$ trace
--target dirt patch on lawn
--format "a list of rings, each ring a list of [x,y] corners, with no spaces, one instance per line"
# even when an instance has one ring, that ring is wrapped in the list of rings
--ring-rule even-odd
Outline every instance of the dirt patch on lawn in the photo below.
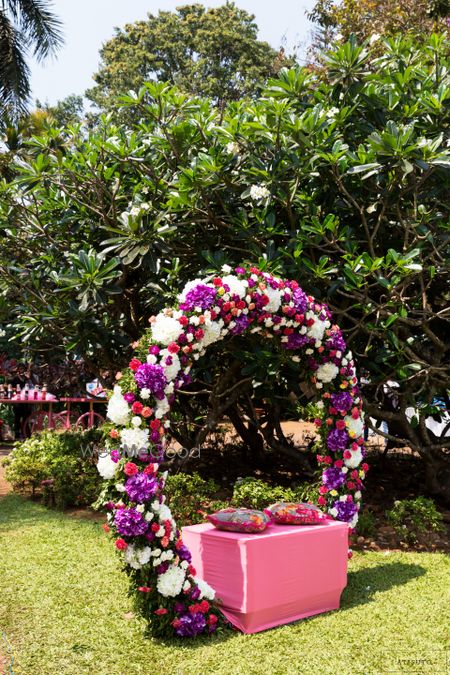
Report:
[[[11,492],[12,488],[5,478],[5,469],[2,465],[3,458],[7,456],[11,452],[12,446],[0,445],[0,498]],[[1,659],[0,661],[0,667],[1,665]],[[0,669],[0,673],[2,672]]]

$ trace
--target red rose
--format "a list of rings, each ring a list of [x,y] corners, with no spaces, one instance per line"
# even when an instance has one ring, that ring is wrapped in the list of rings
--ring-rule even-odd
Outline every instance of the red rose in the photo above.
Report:
[[[168,613],[168,610],[164,608],[160,608],[154,611],[155,615],[160,616],[164,615]]]
[[[218,617],[216,615],[212,614],[210,614],[208,618],[208,625],[212,626],[216,625],[218,621]]]
[[[127,462],[125,465],[124,469],[124,473],[128,476],[132,476],[137,474],[139,470],[137,465],[132,462]]]
[[[115,545],[118,550],[125,550],[128,548],[128,544],[122,538],[118,538],[115,542]]]
[[[102,529],[107,533],[111,532],[110,531],[110,527],[106,523],[102,525]]]
[[[130,362],[129,361],[129,366],[132,371],[136,371],[142,364],[140,360],[136,358],[132,358]]]
[[[214,278],[213,280],[213,284],[215,287],[219,287],[223,285],[221,284],[223,283],[221,278]]]
[[[186,316],[182,316],[178,318],[179,323],[183,326],[187,326],[188,322],[188,318]]]
[[[160,425],[160,421],[157,419],[150,421],[150,426],[153,431],[159,430]]]
[[[159,530],[160,526],[158,523],[154,522],[153,524],[152,522],[151,528],[152,532],[156,532],[155,533]]]
[[[365,472],[367,472],[369,469],[369,465],[367,463],[363,463],[361,466],[362,470]]]
[[[191,565],[189,565],[188,570],[189,574],[192,576],[196,576],[196,569]]]
[[[181,624],[181,621],[178,619],[174,619],[171,624],[173,627],[173,628],[177,629]]]
[[[205,613],[209,611],[210,607],[209,603],[205,600],[203,600],[200,604],[200,608],[202,613]]]
[[[352,456],[351,452],[349,450],[345,450],[343,454],[344,459],[350,459]]]
[[[119,433],[116,429],[112,429],[109,433],[109,436],[114,439],[117,439],[119,437]]]
[[[323,496],[319,496],[318,500],[317,501],[319,505],[326,505],[326,500]]]
[[[139,414],[141,413],[143,409],[143,405],[141,402],[137,401],[136,401],[132,404],[132,412],[135,414]]]
[[[152,588],[147,586],[139,586],[137,590],[143,593],[148,593],[152,591]]]
[[[144,474],[149,475],[155,473],[154,465],[153,464],[149,464],[144,470]]]
[[[152,408],[148,406],[144,406],[142,409],[141,413],[144,418],[148,418],[149,417],[153,414],[153,410]]]
[[[200,328],[196,330],[194,334],[196,340],[201,340],[204,336],[204,331]]]
[[[169,353],[176,354],[180,350],[180,346],[178,345],[174,342],[173,342],[169,344],[167,348],[169,352]]]
[[[346,428],[346,424],[344,420],[337,420],[336,423],[336,428],[340,430],[342,430]]]

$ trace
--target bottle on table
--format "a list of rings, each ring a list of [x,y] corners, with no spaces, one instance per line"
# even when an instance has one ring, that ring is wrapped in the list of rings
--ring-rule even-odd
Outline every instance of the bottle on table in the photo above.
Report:
[[[19,399],[21,398],[21,388],[20,384],[17,384],[16,387],[16,398]]]
[[[3,384],[4,383],[0,383],[0,398],[2,399],[6,397],[5,392],[5,388]]]
[[[14,398],[13,397],[13,389],[11,384],[8,384],[7,394],[7,398],[10,399]]]
[[[47,397],[47,386],[45,383],[42,388],[41,397],[42,400],[45,400]]]
[[[40,397],[40,388],[38,384],[36,384],[34,388],[33,394],[33,398],[34,400],[38,400]]]
[[[24,388],[23,397],[26,400],[30,399],[29,398],[29,388],[28,384],[25,384]]]

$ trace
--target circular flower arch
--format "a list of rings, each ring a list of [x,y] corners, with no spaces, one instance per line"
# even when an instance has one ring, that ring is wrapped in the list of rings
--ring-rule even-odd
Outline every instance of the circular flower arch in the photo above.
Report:
[[[205,581],[197,577],[189,554],[163,495],[167,473],[160,470],[170,423],[169,414],[177,391],[191,381],[191,369],[208,347],[229,335],[239,335],[249,332],[277,338],[279,346],[291,355],[292,362],[301,363],[308,378],[318,391],[320,415],[315,421],[321,438],[321,450],[316,458],[323,471],[318,504],[334,518],[347,522],[352,529],[356,526],[361,499],[362,482],[368,469],[364,450],[362,404],[351,353],[347,349],[340,328],[334,325],[328,308],[303,292],[296,281],[282,280],[253,267],[232,269],[224,265],[222,275],[189,282],[180,295],[178,308],[166,309],[152,319],[149,333],[135,344],[136,352],[127,372],[116,376],[119,381],[108,403],[108,446],[99,459],[98,468],[106,483],[100,500],[108,510],[106,530],[112,533],[128,574],[138,610],[147,621],[153,634],[187,637],[214,632],[218,622],[214,591]]]

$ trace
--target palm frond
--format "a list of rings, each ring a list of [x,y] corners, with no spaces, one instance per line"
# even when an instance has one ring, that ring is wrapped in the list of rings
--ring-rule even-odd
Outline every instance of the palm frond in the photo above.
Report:
[[[51,3],[47,0],[1,0],[4,7],[8,9],[15,22],[27,40],[29,44],[33,45],[33,54],[39,61],[56,52],[63,42],[62,23],[50,9]]]
[[[29,80],[30,71],[26,61],[28,41],[21,31],[17,29],[4,12],[0,10],[0,105],[14,115],[25,111],[28,98],[30,93]]]

